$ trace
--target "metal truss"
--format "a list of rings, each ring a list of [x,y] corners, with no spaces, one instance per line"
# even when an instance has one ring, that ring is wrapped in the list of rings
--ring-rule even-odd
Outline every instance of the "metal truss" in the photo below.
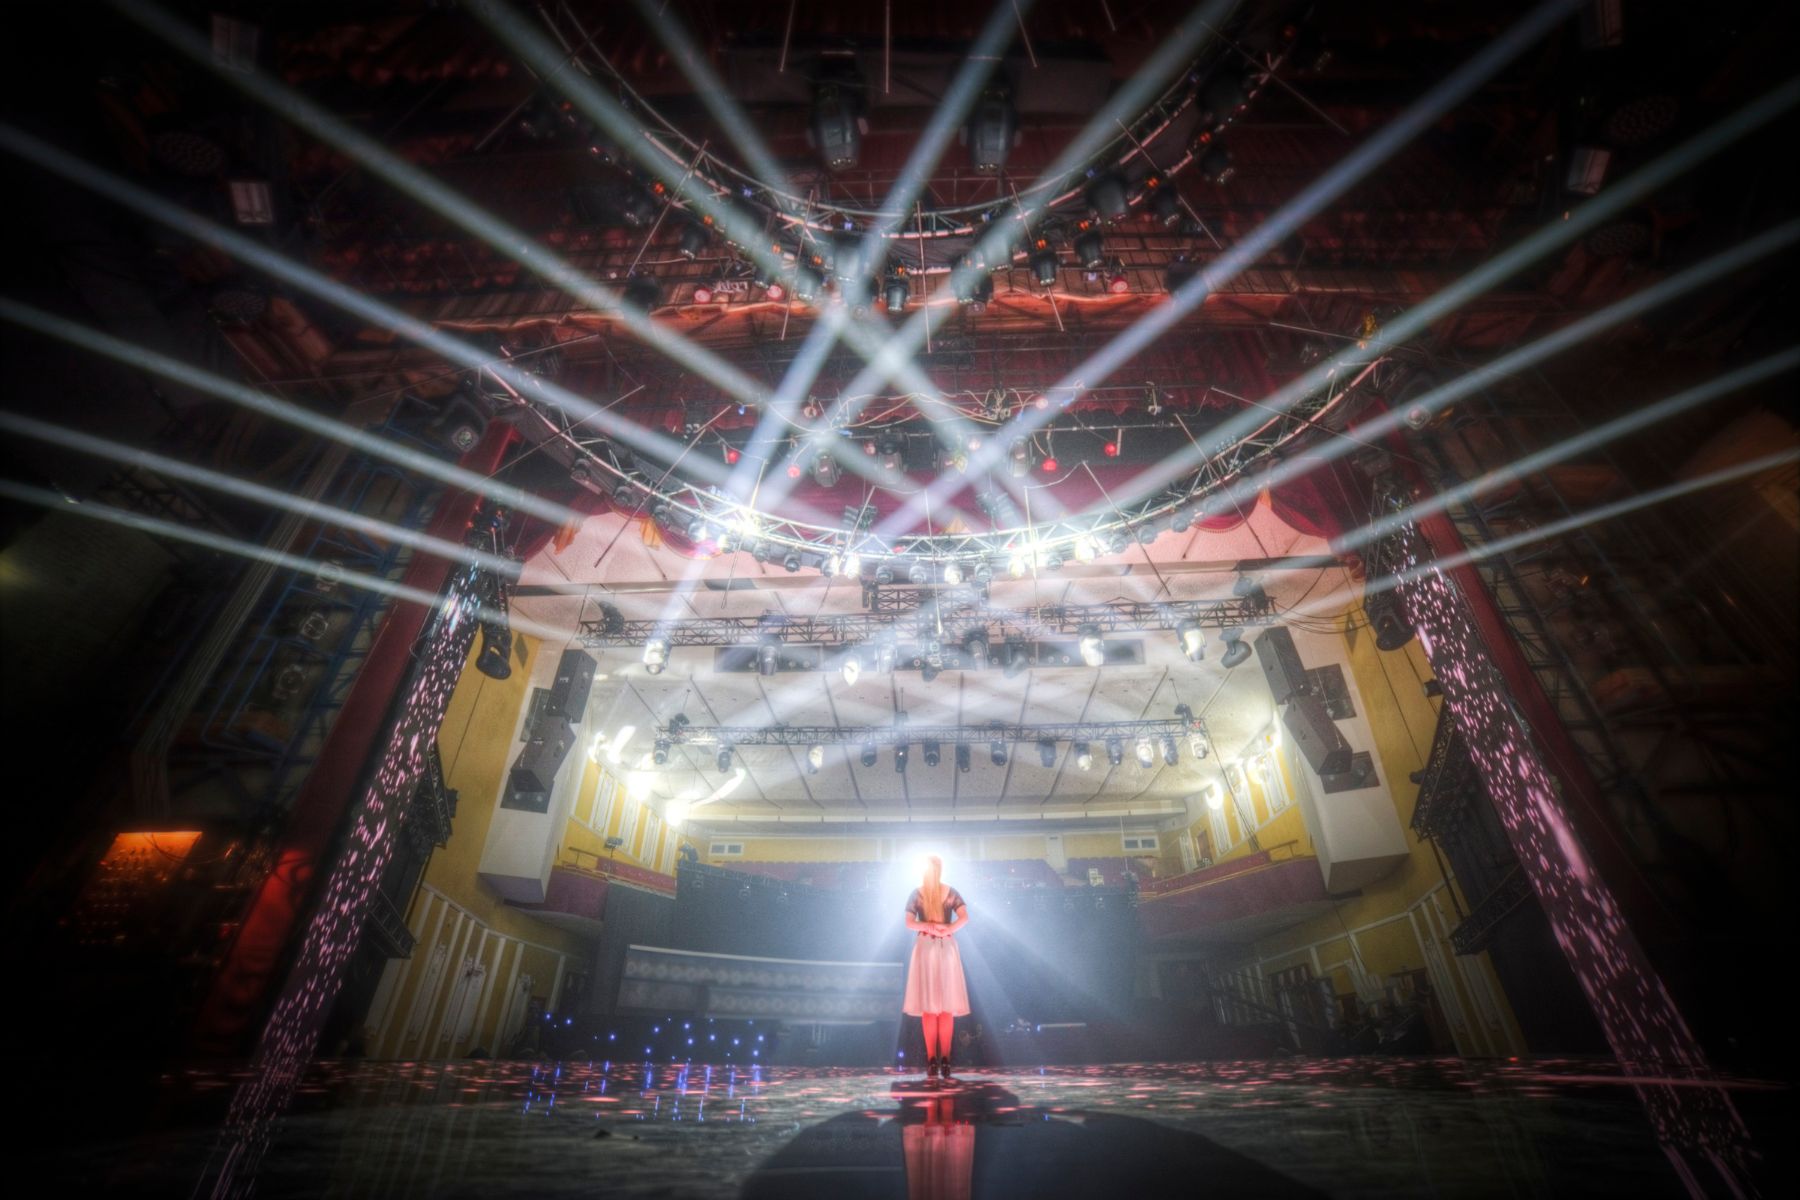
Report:
[[[956,641],[978,631],[1003,640],[1077,636],[1088,625],[1102,633],[1173,629],[1185,622],[1216,629],[1269,625],[1275,621],[1268,603],[1249,597],[1213,601],[1117,601],[1105,604],[1050,606],[1026,609],[991,608],[975,602],[964,608],[946,608],[943,598],[911,609],[899,608],[843,615],[772,620],[765,617],[701,618],[674,621],[624,620],[612,615],[581,621],[579,640],[587,648],[638,647],[654,636],[666,638],[671,646],[752,646],[771,636],[788,645],[851,646],[904,636]]]
[[[1076,722],[1023,725],[996,721],[984,724],[851,726],[699,726],[678,721],[657,728],[657,737],[676,745],[703,747],[862,745],[892,746],[928,742],[956,745],[985,745],[995,742],[1025,744],[1041,741],[1083,742],[1102,747],[1110,739],[1135,742],[1139,739],[1186,738],[1197,734],[1209,747],[1211,740],[1204,721],[1195,716],[1112,722]]]
[[[1202,52],[1136,119],[1087,158],[1061,174],[1014,188],[1011,205],[995,200],[892,212],[819,198],[816,192],[804,195],[759,178],[720,157],[668,119],[598,50],[595,31],[589,31],[566,3],[554,12],[539,10],[556,40],[583,73],[604,83],[643,121],[642,136],[670,161],[670,170],[685,169],[695,183],[716,195],[760,212],[768,219],[809,238],[840,229],[846,217],[861,223],[885,222],[895,226],[890,241],[934,242],[979,233],[987,222],[1008,217],[1019,207],[1041,200],[1046,211],[1069,208],[1081,198],[1088,179],[1105,166],[1132,172],[1149,163],[1160,176],[1172,177],[1194,165],[1209,143],[1196,140],[1178,148],[1173,162],[1155,165],[1149,152],[1154,145],[1175,140],[1178,118],[1197,105],[1194,79],[1211,54],[1224,55],[1222,48]],[[1289,46],[1251,63],[1252,98],[1284,64]],[[1134,195],[1134,205],[1146,199]]]

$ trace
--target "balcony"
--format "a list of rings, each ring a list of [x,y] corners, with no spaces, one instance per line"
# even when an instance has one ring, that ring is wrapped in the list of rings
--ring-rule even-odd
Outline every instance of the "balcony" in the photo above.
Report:
[[[539,902],[506,901],[509,906],[546,923],[582,937],[597,937],[603,928],[607,898],[611,889],[617,886],[631,887],[669,897],[675,893],[675,878],[645,868],[570,849],[573,860],[552,866],[543,901]]]
[[[1207,868],[1146,885],[1139,891],[1139,924],[1146,938],[1153,943],[1181,945],[1244,942],[1260,938],[1331,911],[1332,899],[1326,892],[1318,859],[1294,853],[1291,843]]]

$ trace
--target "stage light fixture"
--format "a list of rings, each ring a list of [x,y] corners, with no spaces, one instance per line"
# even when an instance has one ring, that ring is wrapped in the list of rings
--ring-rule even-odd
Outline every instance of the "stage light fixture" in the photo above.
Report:
[[[1074,743],[1073,750],[1075,763],[1078,769],[1085,772],[1091,770],[1094,764],[1094,760],[1090,745],[1087,741],[1079,741]]]
[[[1098,270],[1104,262],[1104,239],[1097,229],[1086,229],[1075,238],[1072,246],[1077,263],[1085,270]]]
[[[1009,465],[1011,473],[1015,478],[1027,475],[1030,467],[1030,460],[1029,449],[1023,440],[1013,442],[1009,452]]]
[[[1148,769],[1154,765],[1155,757],[1155,747],[1150,738],[1146,736],[1138,738],[1135,747],[1135,755],[1137,764],[1142,768]]]
[[[824,746],[815,744],[807,750],[806,761],[809,774],[818,774],[822,768],[824,759]]]
[[[865,742],[859,759],[864,767],[871,768],[877,764],[878,754],[875,744],[872,740]]]
[[[957,770],[961,773],[968,773],[971,768],[971,753],[969,745],[960,743],[955,746],[955,759]]]
[[[896,649],[893,641],[884,641],[876,646],[875,668],[879,673],[890,674],[894,671],[896,660]]]
[[[1261,584],[1249,575],[1241,575],[1234,581],[1233,594],[1247,600],[1259,611],[1265,611],[1271,607],[1271,601]]]
[[[762,640],[757,649],[757,671],[760,676],[768,677],[776,673],[779,666],[779,641],[772,634]]]
[[[924,741],[922,745],[923,760],[928,767],[937,767],[941,761],[941,748],[940,743],[933,741]]]
[[[1054,769],[1056,762],[1056,743],[1050,738],[1041,738],[1036,742],[1041,765],[1047,769]]]
[[[971,574],[972,582],[979,586],[985,586],[991,582],[993,575],[993,569],[989,564],[983,562],[976,565]]]
[[[891,313],[897,313],[904,310],[910,297],[911,288],[910,282],[903,272],[888,275],[884,284],[884,300],[887,310]]]
[[[860,652],[853,649],[843,656],[840,666],[841,672],[844,682],[848,685],[855,685],[864,668],[863,658]]]
[[[1213,144],[1196,158],[1195,166],[1198,176],[1205,181],[1218,185],[1224,185],[1235,172],[1231,154],[1223,145]]]
[[[1115,222],[1122,219],[1129,213],[1129,203],[1125,183],[1117,173],[1108,172],[1098,177],[1087,189],[1086,198],[1089,208],[1098,219],[1109,222]]]
[[[1092,667],[1102,666],[1106,661],[1106,653],[1104,643],[1099,628],[1092,624],[1085,624],[1078,628],[1078,644],[1080,656],[1086,665]]]
[[[860,576],[862,567],[860,554],[851,550],[844,555],[842,563],[842,571],[845,576],[854,577]]]
[[[1029,260],[1029,264],[1034,279],[1041,287],[1050,288],[1058,282],[1059,266],[1057,253],[1047,238],[1039,237],[1034,240]]]
[[[661,674],[665,668],[670,650],[670,643],[666,636],[659,634],[653,634],[646,640],[642,657],[642,661],[647,673],[653,675]]]
[[[716,764],[718,771],[722,774],[730,773],[732,767],[733,749],[729,746],[722,746],[718,751],[716,757]]]
[[[986,630],[972,630],[963,639],[962,647],[969,669],[981,670],[987,666],[989,654],[989,640]]]
[[[900,470],[902,463],[902,455],[899,443],[891,439],[883,439],[878,445],[879,461],[883,471],[896,472]]]
[[[510,677],[512,671],[511,662],[512,636],[508,626],[500,622],[484,621],[481,625],[482,648],[476,663],[476,669],[489,678],[504,680]]]
[[[1197,622],[1188,619],[1180,622],[1177,627],[1177,637],[1183,654],[1192,662],[1198,663],[1203,660],[1205,651],[1205,640],[1203,631]]]
[[[926,683],[934,682],[941,673],[941,663],[928,656],[921,661],[921,673],[922,681]]]
[[[1183,214],[1183,208],[1179,194],[1172,184],[1164,182],[1160,184],[1151,192],[1149,210],[1156,221],[1166,227],[1172,227],[1179,222]]]
[[[1009,679],[1014,678],[1029,668],[1029,652],[1024,642],[1010,639],[1005,642],[1005,654],[1004,677]]]
[[[1116,439],[1105,441],[1102,446],[1102,452],[1105,457],[1110,458],[1115,458],[1119,457],[1121,447],[1120,441]]]
[[[952,586],[958,586],[963,582],[964,574],[962,567],[954,562],[946,563],[943,569],[943,579],[946,584]]]
[[[800,568],[802,564],[801,556],[795,552],[790,552],[783,556],[782,567],[789,573],[796,573]]]
[[[1189,753],[1197,761],[1204,759],[1209,755],[1205,737],[1197,731],[1189,734]]]
[[[930,581],[931,573],[928,567],[921,563],[915,562],[908,567],[908,579],[910,583],[916,586],[924,585]]]
[[[690,261],[696,260],[707,248],[710,240],[710,232],[701,224],[694,222],[685,222],[681,228],[678,240],[678,251],[682,257]]]
[[[821,452],[813,460],[811,473],[814,483],[821,488],[831,488],[836,486],[840,477],[840,469],[834,457],[830,454]]]
[[[896,773],[904,774],[906,770],[909,752],[908,743],[898,743],[894,751],[894,768]]]
[[[881,587],[893,584],[895,580],[894,570],[891,565],[884,563],[876,567],[874,582]]]
[[[815,302],[823,287],[824,281],[822,273],[811,265],[802,263],[796,267],[794,279],[794,294],[796,299],[809,304]]]
[[[822,80],[815,88],[808,132],[826,167],[833,172],[854,168],[859,161],[862,134],[867,124],[861,113],[860,97],[850,85],[852,80]]]
[[[1000,740],[996,739],[990,742],[990,756],[993,766],[1004,767],[1008,760],[1006,745]]]
[[[1009,151],[1019,138],[1018,116],[1013,104],[1011,88],[1004,80],[996,80],[982,91],[962,132],[962,138],[969,148],[972,169],[979,175],[997,175],[1003,171]]]
[[[1130,291],[1131,286],[1129,277],[1124,274],[1122,269],[1115,268],[1107,279],[1107,291],[1111,294],[1120,295]]]
[[[1105,744],[1109,765],[1116,767],[1122,764],[1123,758],[1123,744],[1121,739],[1115,736],[1107,738]]]
[[[1047,474],[1055,474],[1060,468],[1060,464],[1053,454],[1047,454],[1039,464],[1042,471]]]
[[[659,767],[667,764],[672,746],[671,740],[665,738],[657,738],[653,744],[652,763]]]
[[[1161,739],[1161,750],[1164,763],[1171,768],[1179,764],[1179,754],[1177,744],[1173,737],[1168,735],[1163,735]]]
[[[655,278],[648,276],[634,276],[626,282],[622,295],[624,302],[630,307],[647,312],[657,307],[661,298],[661,289]]]
[[[1243,630],[1236,628],[1229,628],[1221,631],[1220,637],[1226,646],[1220,662],[1227,669],[1235,668],[1249,659],[1252,654],[1252,647],[1243,641]]]

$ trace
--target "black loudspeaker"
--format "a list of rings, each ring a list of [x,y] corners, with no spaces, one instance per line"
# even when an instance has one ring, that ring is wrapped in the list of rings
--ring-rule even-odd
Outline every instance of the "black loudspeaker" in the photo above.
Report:
[[[597,661],[581,649],[569,649],[562,652],[548,701],[547,714],[562,716],[569,724],[580,724],[589,698]]]
[[[1321,776],[1336,775],[1349,769],[1352,758],[1351,749],[1329,715],[1322,700],[1308,693],[1296,694],[1281,711],[1283,724],[1308,764]]]
[[[1277,706],[1285,705],[1291,698],[1308,690],[1307,678],[1291,633],[1283,627],[1272,627],[1260,634],[1254,643],[1256,654]]]
[[[1414,637],[1416,631],[1405,616],[1399,599],[1392,590],[1365,595],[1363,607],[1379,650],[1390,651],[1400,649]]]
[[[573,745],[575,733],[569,722],[555,715],[545,714],[537,723],[525,748],[521,752],[510,773],[510,784],[514,791],[548,793],[552,788],[557,770]]]

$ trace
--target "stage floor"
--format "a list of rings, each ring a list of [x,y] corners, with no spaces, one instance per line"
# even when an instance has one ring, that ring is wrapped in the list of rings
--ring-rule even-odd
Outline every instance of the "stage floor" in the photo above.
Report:
[[[1433,1196],[1682,1195],[1631,1088],[1605,1063],[1572,1060],[1499,1062],[1374,1058],[1368,1059],[970,1069],[952,1086],[928,1088],[915,1076],[861,1069],[616,1063],[315,1064],[256,1177],[257,1195],[723,1197],[975,1200],[1226,1195]],[[62,1193],[188,1194],[217,1138],[197,1129],[83,1148],[54,1167]],[[193,1073],[170,1083],[193,1099],[234,1086],[231,1077]],[[1788,1091],[1745,1080],[1733,1100],[1788,1105]]]

